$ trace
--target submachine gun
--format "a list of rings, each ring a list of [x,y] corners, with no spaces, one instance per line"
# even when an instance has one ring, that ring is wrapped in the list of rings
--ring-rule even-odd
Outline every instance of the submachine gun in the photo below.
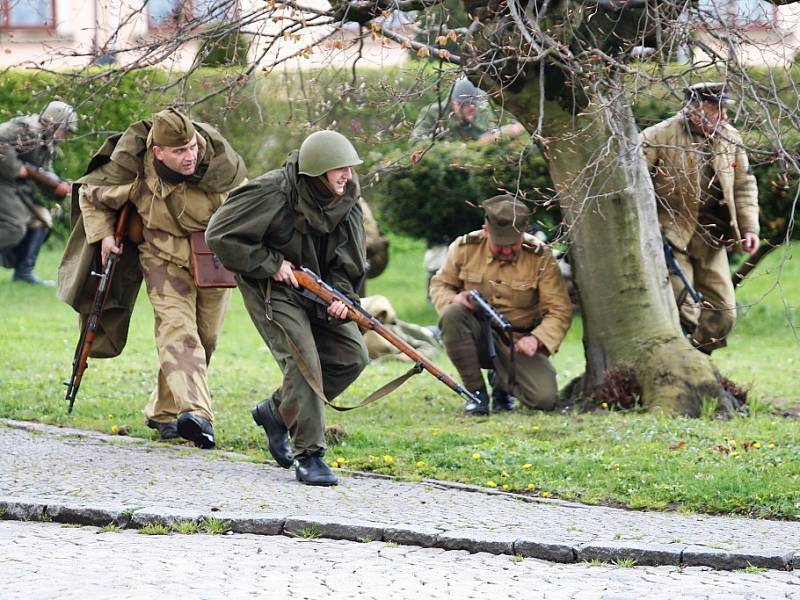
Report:
[[[677,276],[684,285],[684,288],[678,296],[678,305],[682,304],[684,296],[683,293],[686,292],[696,303],[700,303],[702,299],[702,295],[693,288],[685,272],[675,258],[671,245],[666,236],[662,235],[663,248],[666,264],[669,272]]]

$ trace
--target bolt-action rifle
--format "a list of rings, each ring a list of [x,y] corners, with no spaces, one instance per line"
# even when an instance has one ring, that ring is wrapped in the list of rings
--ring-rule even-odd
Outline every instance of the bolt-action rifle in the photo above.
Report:
[[[88,366],[88,359],[98,328],[100,319],[110,287],[116,263],[119,257],[111,252],[101,273],[92,271],[91,276],[100,278],[94,298],[91,310],[84,322],[74,356],[72,374],[69,382],[64,384],[68,387],[65,398],[69,403],[68,413],[72,412],[73,407],[84,372]],[[126,231],[129,215],[132,208],[131,203],[126,203],[123,207],[117,220],[114,235],[115,245],[121,246]]]
[[[302,268],[293,271],[294,276],[302,288],[309,293],[316,300],[327,306],[337,300],[347,305],[347,318],[355,322],[363,329],[373,331],[382,337],[415,362],[415,368],[417,373],[425,370],[468,401],[478,402],[474,395],[450,377],[405,341],[389,330],[375,317],[358,304],[324,281],[310,269]]]

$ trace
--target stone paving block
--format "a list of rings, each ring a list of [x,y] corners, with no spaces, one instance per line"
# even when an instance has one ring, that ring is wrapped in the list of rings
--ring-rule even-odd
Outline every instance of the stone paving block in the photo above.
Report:
[[[359,522],[352,522],[344,520],[331,520],[325,517],[290,517],[285,520],[283,529],[285,534],[303,537],[302,530],[316,530],[320,537],[357,541],[367,540],[372,541],[379,541],[383,539],[383,528]]]
[[[605,541],[583,544],[576,547],[576,557],[578,562],[586,562],[597,560],[610,563],[622,560],[636,560],[636,565],[643,566],[679,565],[681,561],[681,553],[686,546],[678,544],[669,544],[647,543],[636,541]]]
[[[59,504],[47,505],[47,514],[56,522],[96,526],[101,527],[113,523],[123,528],[128,525],[130,518],[128,514],[124,512],[124,508],[110,506],[106,507],[100,506],[94,506]]]
[[[785,569],[791,566],[796,551],[783,548],[765,549],[754,550],[751,546],[745,550],[731,551],[700,546],[687,546],[682,553],[682,563],[688,566],[708,566],[716,569],[729,570],[746,568],[750,566],[771,569]]]
[[[413,528],[401,528],[392,527],[384,529],[383,535],[383,541],[406,545],[415,545],[425,547],[432,547],[439,532],[435,530],[429,530]]]
[[[45,508],[44,504],[23,500],[0,499],[0,518],[4,519],[24,521],[35,520],[40,520],[44,518]]]
[[[198,511],[183,511],[168,507],[152,506],[148,506],[140,509],[133,513],[130,519],[130,526],[138,529],[148,525],[159,524],[170,526],[183,521],[199,521],[208,515]]]
[[[486,552],[492,554],[513,554],[514,536],[494,534],[490,532],[476,531],[459,531],[455,530],[439,534],[434,542],[434,546],[448,550],[464,550],[471,553]]]
[[[572,544],[563,541],[549,540],[535,540],[527,539],[525,540],[515,540],[513,548],[513,553],[521,556],[546,560],[554,562],[565,563],[576,562],[576,553]]]
[[[226,521],[230,522],[230,530],[236,533],[243,533],[263,535],[283,535],[285,518],[278,516],[226,513],[214,513],[214,517]]]

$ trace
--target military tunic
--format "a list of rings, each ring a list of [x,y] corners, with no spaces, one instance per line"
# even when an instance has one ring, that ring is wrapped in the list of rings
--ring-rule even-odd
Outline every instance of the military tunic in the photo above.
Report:
[[[460,237],[450,245],[445,263],[431,280],[431,299],[441,318],[442,335],[446,349],[450,341],[472,339],[478,351],[482,368],[497,368],[500,386],[530,407],[551,409],[558,398],[555,370],[547,357],[557,351],[571,323],[572,307],[560,269],[550,251],[531,235],[523,234],[523,247],[513,261],[501,261],[492,255],[483,232],[479,230]],[[497,339],[498,365],[493,365],[489,359],[480,323],[473,313],[459,304],[450,303],[457,293],[476,289],[515,327],[528,330],[541,342],[540,350],[532,358],[515,353],[515,385],[512,391],[505,387],[510,371],[510,350]],[[526,334],[514,334],[515,341]]]
[[[170,183],[157,176],[152,151],[148,149],[142,158],[141,176],[128,183],[116,185],[83,184],[79,191],[79,202],[88,243],[93,244],[114,233],[116,213],[127,201],[133,204],[143,223],[143,241],[138,245],[140,263],[155,318],[155,337],[160,363],[156,387],[145,410],[146,417],[157,422],[172,422],[182,413],[196,414],[213,423],[213,413],[207,379],[207,367],[216,345],[230,297],[230,290],[214,288],[200,289],[195,286],[189,239],[190,232],[204,230],[211,216],[221,205],[226,195],[223,191],[209,191],[189,182]],[[206,154],[207,140],[198,133],[198,162]],[[233,155],[232,162],[240,161],[239,155]]]
[[[421,109],[409,140],[414,143],[436,140],[457,141],[473,141],[478,139],[494,127],[490,118],[491,110],[484,106],[479,109],[475,118],[471,123],[464,120],[460,115],[453,111],[449,103],[441,104],[435,102]]]
[[[644,150],[651,172],[656,195],[659,224],[675,251],[675,257],[696,290],[703,295],[702,308],[688,297],[678,276],[670,273],[671,285],[680,305],[681,320],[688,329],[693,331],[692,337],[697,345],[709,350],[725,346],[727,336],[735,323],[736,311],[735,291],[730,276],[726,247],[741,251],[740,242],[745,233],[759,233],[757,185],[739,134],[730,124],[723,123],[716,134],[709,139],[693,133],[685,113],[680,113],[643,131]]]
[[[344,196],[323,198],[313,186],[314,178],[299,175],[297,150],[290,154],[283,168],[270,171],[234,191],[211,220],[206,235],[208,244],[225,266],[236,274],[245,305],[255,326],[272,353],[284,376],[282,386],[271,395],[272,412],[288,428],[296,456],[310,455],[325,450],[324,429],[325,425],[324,402],[308,381],[311,377],[331,401],[354,381],[368,362],[367,352],[357,324],[328,316],[325,307],[303,296],[291,286],[272,280],[284,260],[310,269],[347,296],[357,301],[356,291],[366,275],[363,216],[357,200],[359,193],[357,181],[349,181]]]

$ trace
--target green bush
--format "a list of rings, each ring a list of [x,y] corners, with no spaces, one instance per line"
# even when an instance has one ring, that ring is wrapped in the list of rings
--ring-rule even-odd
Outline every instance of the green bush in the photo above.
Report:
[[[480,228],[483,221],[483,212],[476,207],[485,199],[506,191],[513,192],[518,188],[536,211],[534,217],[541,228],[549,229],[560,220],[558,212],[546,210],[544,206],[548,199],[549,178],[544,160],[539,152],[528,147],[523,139],[502,139],[492,144],[484,145],[468,142],[440,142],[433,146],[416,165],[411,165],[395,153],[387,158],[400,158],[399,164],[380,179],[370,199],[376,203],[380,221],[392,231],[427,241],[429,245],[447,243],[459,234]]]

